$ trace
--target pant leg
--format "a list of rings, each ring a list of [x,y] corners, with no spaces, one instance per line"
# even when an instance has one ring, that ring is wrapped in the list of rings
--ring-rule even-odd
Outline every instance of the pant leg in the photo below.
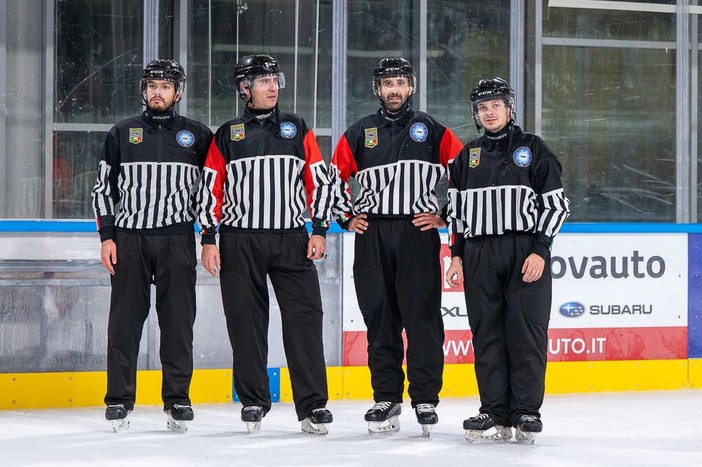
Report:
[[[550,257],[546,259],[542,276],[537,282],[527,283],[522,281],[521,266],[531,251],[532,235],[518,235],[506,239],[515,243],[509,246],[516,254],[514,273],[507,282],[506,293],[506,309],[505,326],[506,342],[510,359],[510,417],[513,424],[524,414],[540,416],[539,410],[543,402],[545,387],[545,376],[547,360],[548,330],[552,292],[552,282],[550,264]]]
[[[293,396],[298,420],[303,420],[313,409],[325,407],[328,400],[328,392],[323,343],[323,311],[317,270],[313,262],[306,258],[309,235],[305,232],[300,233],[270,234],[272,257],[272,265],[269,274],[281,312],[283,344],[290,373]]]
[[[422,403],[438,404],[442,381],[444,362],[443,344],[444,340],[444,326],[441,310],[441,293],[442,271],[440,260],[440,241],[438,232],[434,229],[426,231],[422,231],[412,224],[411,220],[393,221],[393,243],[397,249],[394,253],[397,261],[395,283],[398,306],[407,337],[407,348],[406,355],[407,367],[408,391],[413,407]]]
[[[108,321],[107,376],[107,390],[104,400],[107,405],[124,404],[127,409],[133,410],[136,394],[136,376],[140,341],[144,323],[149,313],[151,274],[142,244],[143,236],[116,230],[114,239],[117,251],[117,262],[114,266],[115,274],[111,276],[111,290],[110,309]]]
[[[196,268],[197,264],[194,232],[185,235],[146,236],[145,240],[151,244],[151,249],[154,253],[155,271],[156,303],[161,337],[160,342],[160,356],[162,367],[162,398],[165,410],[171,409],[174,404],[191,405],[189,389],[193,371],[193,329],[196,312]]]
[[[467,239],[463,253],[464,287],[468,317],[471,330],[475,359],[475,370],[481,402],[480,412],[490,414],[499,425],[510,426],[509,414],[510,400],[510,365],[504,333],[505,320],[504,311],[505,303],[502,280],[499,273],[498,261],[501,257],[496,256],[500,248],[496,237],[484,237],[475,239]]]
[[[366,232],[355,236],[354,270],[354,280],[359,307],[367,328],[368,350],[368,362],[375,401],[402,402],[405,376],[402,367],[404,355],[404,343],[402,339],[402,324],[396,299],[394,271],[395,267],[388,251],[383,246],[384,225],[387,221],[374,219],[369,221],[369,227]]]
[[[261,246],[260,235],[248,233],[220,233],[220,250],[221,260],[220,283],[227,328],[232,349],[234,381],[234,387],[243,406],[258,405],[268,412],[271,407],[271,397],[267,370],[268,348],[269,304],[268,288],[266,280],[269,257],[269,251]]]

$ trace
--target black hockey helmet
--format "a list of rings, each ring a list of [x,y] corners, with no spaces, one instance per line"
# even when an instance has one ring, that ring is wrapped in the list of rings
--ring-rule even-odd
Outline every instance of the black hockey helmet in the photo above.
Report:
[[[239,59],[235,67],[235,80],[238,93],[241,99],[247,102],[249,102],[239,83],[244,83],[245,87],[251,89],[254,79],[259,76],[266,75],[276,75],[278,79],[279,89],[285,88],[285,79],[284,74],[280,71],[278,63],[274,58],[266,54],[258,54],[254,55],[248,55]]]
[[[145,90],[148,80],[168,80],[174,82],[177,93],[182,93],[187,79],[184,69],[176,60],[170,59],[156,59],[149,62],[142,71],[141,86],[142,93]]]
[[[410,85],[413,89],[413,94],[416,89],[416,77],[414,69],[409,61],[401,57],[387,57],[381,59],[374,71],[372,84],[374,94],[378,95],[378,88],[383,77],[406,77],[408,80]]]
[[[511,119],[514,120],[515,114],[515,93],[507,81],[500,77],[496,77],[491,79],[480,79],[473,88],[470,94],[471,109],[472,115],[479,130],[481,127],[477,109],[477,105],[481,102],[488,100],[502,99],[507,107],[511,109]]]

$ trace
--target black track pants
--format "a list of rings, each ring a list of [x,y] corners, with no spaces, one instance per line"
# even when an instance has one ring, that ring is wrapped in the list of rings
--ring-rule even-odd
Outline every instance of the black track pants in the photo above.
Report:
[[[499,236],[485,236],[466,240],[463,257],[464,287],[469,321],[473,336],[473,344],[475,355],[475,369],[481,401],[480,412],[490,414],[497,423],[506,426],[513,426],[522,414],[540,415],[539,410],[543,402],[551,299],[551,280],[550,258],[546,258],[543,276],[537,282],[525,283],[522,279],[521,267],[532,250],[533,235],[523,233],[507,233]]]
[[[313,409],[327,406],[328,395],[322,336],[323,314],[317,271],[314,263],[306,258],[309,235],[304,231],[292,233],[220,233],[221,274],[220,278],[224,309],[233,355],[234,385],[242,404],[262,406],[267,412],[272,407],[267,370],[269,311],[269,297],[266,276],[270,278],[281,312],[283,344],[289,369],[296,412],[299,420],[304,419]]]
[[[156,307],[160,331],[160,356],[162,367],[162,398],[165,411],[175,404],[190,405],[189,390],[193,369],[193,328],[196,310],[195,286],[197,265],[194,233],[175,235],[143,235],[116,230],[114,239],[117,249],[117,261],[114,274],[111,278],[111,302],[108,324],[107,385],[106,404],[124,404],[127,409],[133,409],[136,393],[136,377],[139,346],[145,321],[149,314],[151,283],[156,285]]]
[[[404,350],[402,331],[404,327],[407,337],[407,368],[409,385],[408,391],[413,407],[421,403],[438,404],[442,385],[444,328],[441,313],[441,285],[440,240],[436,228],[423,232],[408,219],[370,219],[367,232],[355,235],[354,279],[359,306],[368,330],[368,361],[375,401],[402,402],[405,376],[402,369]]]

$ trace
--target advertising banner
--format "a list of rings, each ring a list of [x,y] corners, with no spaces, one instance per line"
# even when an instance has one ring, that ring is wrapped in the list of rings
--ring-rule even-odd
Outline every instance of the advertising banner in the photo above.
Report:
[[[664,234],[562,234],[558,236],[552,250],[553,295],[548,347],[549,361],[657,360],[659,359],[687,359],[688,257],[687,234],[668,233]],[[353,281],[353,234],[345,234],[343,240],[344,261],[343,268],[344,310],[343,365],[367,365],[365,327],[356,299]],[[449,288],[443,283],[442,310],[446,333],[444,352],[446,363],[472,363],[474,359],[463,290]],[[445,272],[450,261],[450,253],[444,236],[441,261]]]

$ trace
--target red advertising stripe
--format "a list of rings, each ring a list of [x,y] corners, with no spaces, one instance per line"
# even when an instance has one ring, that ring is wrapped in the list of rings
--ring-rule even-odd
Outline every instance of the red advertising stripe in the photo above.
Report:
[[[639,360],[687,359],[687,327],[648,327],[646,328],[617,328],[555,329],[549,330],[549,361],[590,361]]]
[[[597,328],[575,329],[549,329],[548,361],[601,361],[683,359],[687,359],[687,327],[653,327],[649,328]],[[472,334],[470,330],[446,330],[445,335],[444,352],[446,364],[465,363],[474,363],[474,358],[472,343]],[[365,331],[348,331],[343,334],[343,366],[367,366],[367,340]]]

